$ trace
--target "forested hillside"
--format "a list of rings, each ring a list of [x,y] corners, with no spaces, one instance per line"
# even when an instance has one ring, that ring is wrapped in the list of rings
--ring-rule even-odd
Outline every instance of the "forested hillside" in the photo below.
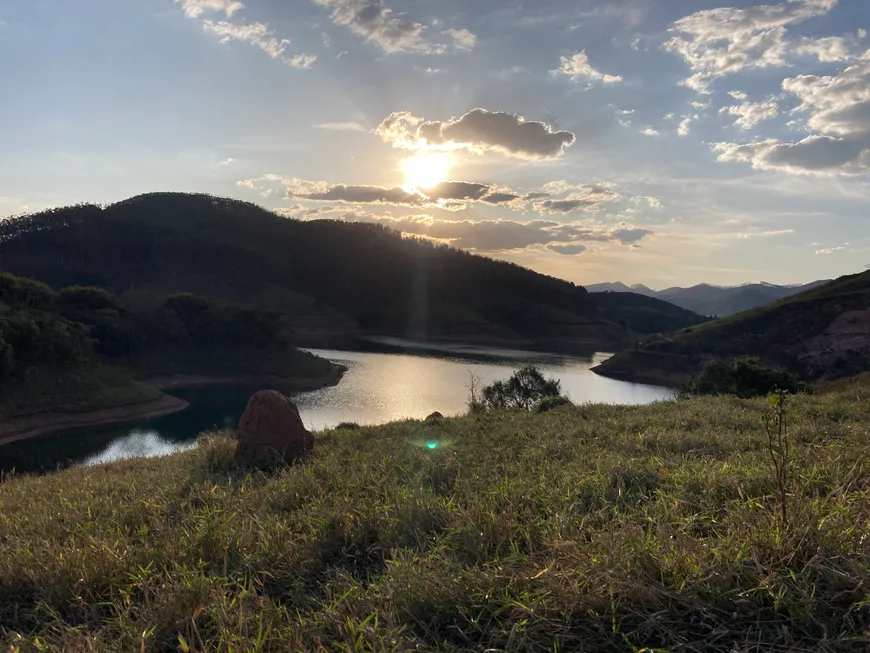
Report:
[[[86,284],[107,288],[124,296],[131,292],[196,292],[243,305],[270,309],[284,314],[299,334],[356,331],[431,337],[470,337],[504,339],[559,339],[590,348],[616,348],[636,337],[619,324],[628,308],[611,318],[609,306],[600,307],[584,288],[513,265],[420,240],[409,240],[380,226],[331,220],[297,221],[274,214],[252,204],[209,196],[165,193],[139,196],[110,206],[79,205],[6,220],[0,224],[0,267],[59,286]],[[640,333],[650,333],[645,319],[629,320]],[[683,316],[675,322],[659,319],[656,326],[684,327]],[[672,309],[664,303],[644,311]]]

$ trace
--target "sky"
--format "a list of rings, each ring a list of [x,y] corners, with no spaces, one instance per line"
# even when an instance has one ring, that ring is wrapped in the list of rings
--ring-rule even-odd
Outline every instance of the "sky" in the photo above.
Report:
[[[792,284],[864,271],[870,257],[870,0],[784,0],[770,3],[718,0],[439,0],[0,0],[0,217],[80,202],[108,203],[152,191],[204,192],[246,200],[302,220],[329,218],[375,222],[583,284],[618,280],[658,288],[707,282],[729,286],[752,281]]]

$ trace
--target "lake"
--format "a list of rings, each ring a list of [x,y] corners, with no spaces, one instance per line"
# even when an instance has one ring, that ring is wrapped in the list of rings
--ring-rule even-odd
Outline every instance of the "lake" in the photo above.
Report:
[[[343,422],[371,425],[409,418],[422,419],[436,410],[448,416],[465,413],[470,375],[474,375],[484,384],[509,377],[514,370],[531,363],[561,381],[563,393],[576,403],[642,404],[672,397],[674,392],[665,388],[617,381],[595,375],[590,369],[607,358],[609,354],[596,354],[586,358],[491,348],[442,346],[422,353],[416,347],[413,354],[401,349],[406,344],[399,341],[383,341],[377,346],[380,351],[358,352],[330,350],[310,350],[349,368],[339,385],[293,396],[304,422],[311,431],[331,428]],[[0,470],[24,472],[44,471],[76,464],[90,465],[122,458],[162,455],[194,446],[196,435],[204,431],[235,427],[252,392],[263,388],[237,387],[173,389],[170,393],[189,402],[191,407],[185,411],[153,420],[75,433],[71,432],[15,443],[0,448]]]

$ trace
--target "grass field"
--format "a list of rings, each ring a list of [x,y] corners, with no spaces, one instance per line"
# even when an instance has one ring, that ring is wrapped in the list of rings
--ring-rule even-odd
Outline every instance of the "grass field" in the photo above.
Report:
[[[840,383],[830,393],[791,398],[788,427],[796,443],[788,523],[781,522],[761,417],[766,401],[710,397],[629,408],[598,405],[562,408],[543,414],[495,413],[430,423],[412,422],[319,434],[315,456],[306,464],[269,473],[236,469],[231,462],[233,441],[207,438],[197,450],[164,459],[133,461],[39,477],[12,478],[0,484],[0,640],[12,650],[119,651],[641,651],[868,651],[870,642],[870,387]]]

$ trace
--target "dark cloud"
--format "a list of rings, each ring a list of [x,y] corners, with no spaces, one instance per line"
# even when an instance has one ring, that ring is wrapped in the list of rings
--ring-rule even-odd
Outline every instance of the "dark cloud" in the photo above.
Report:
[[[551,244],[547,245],[547,249],[555,253],[567,256],[577,255],[589,249],[584,245],[580,244],[568,245],[557,245]]]
[[[496,204],[508,203],[520,199],[520,196],[516,194],[508,192],[500,192],[493,192],[481,198],[485,203]]]
[[[418,194],[409,192],[401,188],[386,188],[374,186],[360,186],[335,185],[330,187],[326,190],[308,193],[295,193],[292,189],[288,190],[288,197],[299,199],[318,201],[339,201],[349,203],[366,203],[393,204],[415,206],[420,206],[426,203],[425,198]]]
[[[475,109],[456,119],[446,122],[427,122],[406,112],[393,113],[384,120],[376,131],[385,142],[409,149],[420,149],[449,145],[475,150],[491,150],[515,157],[534,159],[557,158],[576,141],[575,135],[567,131],[557,131],[542,122],[526,121],[522,116],[503,112],[492,112],[482,109]]]
[[[464,200],[480,200],[490,192],[490,187],[483,184],[458,181],[446,181],[420,191],[429,198],[435,200],[441,199]]]
[[[719,159],[723,161],[741,161],[751,163],[753,167],[760,169],[777,169],[795,173],[836,174],[859,174],[870,171],[870,141],[863,139],[837,138],[826,136],[811,136],[801,141],[793,143],[771,140],[740,145],[733,143],[716,143],[713,147],[719,154]]]

